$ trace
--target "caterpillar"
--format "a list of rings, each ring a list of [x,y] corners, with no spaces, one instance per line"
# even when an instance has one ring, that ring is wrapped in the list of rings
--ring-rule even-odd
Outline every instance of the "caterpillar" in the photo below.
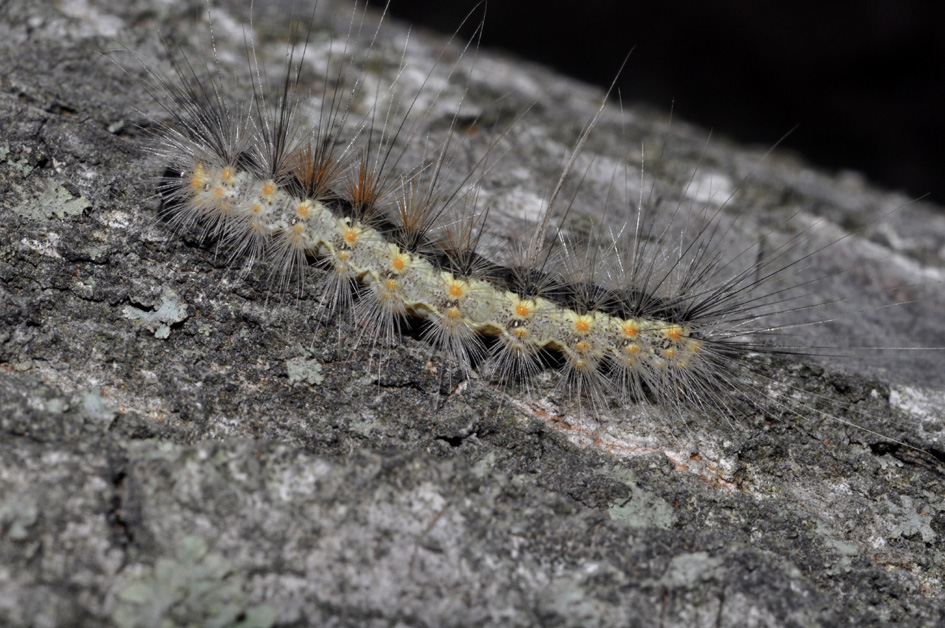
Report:
[[[583,154],[609,110],[606,97],[593,117],[574,126],[555,186],[530,208],[530,234],[517,240],[498,231],[515,231],[508,222],[497,221],[502,162],[513,152],[520,112],[465,111],[467,86],[457,76],[475,70],[475,38],[453,59],[436,58],[426,72],[402,63],[386,86],[371,74],[374,35],[356,8],[342,44],[311,41],[312,28],[292,31],[283,67],[270,68],[256,58],[254,39],[247,42],[250,96],[242,101],[230,96],[218,60],[206,71],[179,57],[170,76],[148,70],[150,91],[173,123],[158,130],[152,146],[166,170],[155,182],[165,226],[178,233],[195,232],[221,256],[250,273],[260,271],[276,296],[313,292],[318,319],[349,316],[357,332],[347,343],[388,346],[410,332],[444,359],[450,391],[480,377],[501,390],[518,387],[534,402],[539,379],[553,379],[549,395],[564,399],[565,424],[598,442],[607,426],[637,409],[729,417],[763,407],[768,412],[816,406],[821,398],[780,400],[770,357],[791,354],[812,358],[844,351],[861,356],[865,350],[790,336],[798,328],[821,328],[867,317],[874,304],[855,315],[835,312],[853,302],[843,297],[817,304],[807,290],[812,283],[836,281],[848,269],[816,270],[818,255],[839,237],[821,233],[821,222],[798,220],[793,236],[772,228],[768,240],[745,240],[737,218],[727,214],[730,199],[740,192],[730,181],[700,172],[677,177],[678,190],[648,188],[647,146],[639,150],[640,170],[616,160],[603,175]],[[314,111],[307,110],[300,94],[315,56],[321,56],[325,74],[313,86]],[[431,122],[428,111],[444,100],[454,106],[453,115]],[[834,405],[825,413],[843,423],[857,424]],[[589,220],[580,207],[596,203],[595,219]],[[531,401],[519,406],[536,413]],[[448,66],[445,78],[433,71]],[[350,42],[368,41],[362,50]]]

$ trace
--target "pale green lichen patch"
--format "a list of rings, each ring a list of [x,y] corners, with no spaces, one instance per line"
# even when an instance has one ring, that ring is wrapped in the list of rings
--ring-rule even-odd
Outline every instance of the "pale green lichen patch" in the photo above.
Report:
[[[900,495],[901,506],[888,502],[890,515],[895,522],[891,527],[890,534],[893,538],[901,537],[920,536],[923,542],[929,543],[937,536],[931,526],[932,520],[932,513],[929,508],[924,508],[914,503],[913,499],[907,495]]]
[[[233,567],[222,555],[210,551],[204,539],[190,536],[182,539],[173,558],[163,557],[157,559],[153,566],[138,565],[131,568],[135,571],[117,594],[111,617],[115,625],[124,628],[135,628],[141,626],[168,628],[175,626],[202,626],[210,628],[236,627],[241,628],[269,628],[276,620],[276,610],[266,605],[248,606]]]
[[[722,561],[704,551],[680,554],[673,557],[660,581],[669,586],[691,586],[702,581],[706,581],[711,579],[722,570]]]
[[[171,326],[188,318],[187,308],[186,304],[179,302],[177,294],[171,290],[165,290],[162,295],[160,304],[155,311],[148,312],[129,305],[123,308],[123,316],[128,319],[139,321],[146,326],[149,330],[153,331],[156,338],[165,339],[169,337]]]
[[[310,385],[320,385],[324,380],[322,373],[322,365],[316,360],[300,356],[286,360],[285,364],[290,385],[295,383],[304,382]]]
[[[86,393],[82,398],[81,403],[82,413],[88,423],[101,426],[107,429],[116,415],[117,411],[112,401],[102,395],[100,391],[94,391]]]
[[[0,163],[6,163],[14,173],[24,178],[28,177],[32,172],[34,168],[30,164],[30,160],[24,155],[28,155],[32,152],[32,148],[24,145],[21,149],[23,156],[18,159],[8,159],[11,152],[10,144],[4,144],[0,146]]]
[[[607,511],[610,518],[632,528],[643,528],[654,527],[664,529],[668,529],[673,525],[675,518],[672,507],[668,502],[656,495],[643,490],[636,485],[633,480],[633,474],[622,469],[618,469],[612,475],[631,488],[632,493],[630,499],[608,505]]]
[[[21,190],[26,200],[12,208],[13,212],[31,220],[42,221],[51,219],[55,217],[61,219],[82,214],[85,209],[91,207],[91,203],[81,195],[76,196],[57,182],[52,180],[46,180],[41,184],[41,188],[38,192],[30,193],[25,190]]]
[[[5,537],[11,541],[24,541],[29,538],[31,529],[38,519],[39,509],[33,496],[21,494],[9,494],[0,503],[0,530],[5,531]]]

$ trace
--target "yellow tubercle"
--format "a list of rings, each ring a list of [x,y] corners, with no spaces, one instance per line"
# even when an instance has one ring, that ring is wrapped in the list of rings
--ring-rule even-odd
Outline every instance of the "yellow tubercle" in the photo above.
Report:
[[[289,232],[289,240],[291,244],[297,246],[301,244],[304,240],[305,232],[303,225],[298,223],[293,225]]]
[[[208,185],[209,175],[205,167],[201,162],[197,162],[194,168],[190,181],[191,188],[195,193],[205,189]]]
[[[573,329],[577,334],[582,335],[586,334],[591,331],[594,325],[594,319],[593,315],[585,314],[587,315],[580,315],[572,312],[571,315],[573,318]]]
[[[395,274],[401,274],[408,270],[412,262],[412,258],[410,254],[401,250],[397,245],[391,244],[387,247],[391,257],[389,262],[388,269]]]
[[[449,287],[449,292],[450,296],[455,298],[459,298],[465,295],[467,288],[466,283],[461,281],[458,280],[450,282]]]

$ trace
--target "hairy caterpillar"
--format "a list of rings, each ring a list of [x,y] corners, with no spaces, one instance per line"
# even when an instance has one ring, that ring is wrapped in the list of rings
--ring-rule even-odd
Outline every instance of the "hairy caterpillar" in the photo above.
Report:
[[[804,289],[812,283],[838,278],[845,270],[818,271],[812,261],[837,238],[818,234],[819,222],[803,223],[792,237],[773,233],[770,242],[746,241],[737,220],[725,214],[733,183],[694,172],[677,177],[679,191],[652,190],[645,165],[639,172],[617,161],[606,181],[588,181],[593,164],[581,160],[604,111],[579,125],[562,158],[564,175],[535,207],[531,235],[516,240],[497,233],[491,220],[500,201],[490,196],[498,161],[514,149],[515,115],[507,126],[481,124],[489,111],[464,112],[465,87],[449,83],[434,90],[429,73],[401,66],[390,85],[368,85],[372,45],[362,51],[323,45],[327,69],[311,134],[302,127],[303,110],[295,93],[313,53],[305,36],[296,37],[284,68],[267,68],[250,58],[251,99],[232,100],[219,70],[206,73],[182,61],[174,77],[151,73],[156,98],[177,123],[160,133],[156,150],[169,170],[158,182],[167,220],[175,230],[199,229],[229,259],[247,264],[260,259],[276,294],[311,289],[327,316],[343,313],[353,316],[361,341],[391,343],[409,322],[467,378],[484,371],[499,386],[532,385],[539,376],[557,377],[553,390],[576,406],[571,424],[591,416],[592,434],[599,434],[601,416],[621,416],[621,406],[687,408],[728,417],[740,401],[772,400],[778,409],[814,401],[780,401],[766,390],[777,382],[757,368],[758,354],[798,353],[815,356],[838,350],[833,343],[790,338],[786,332],[852,316],[828,309],[851,302],[815,303]],[[452,99],[455,112],[432,129],[425,114],[432,102]],[[576,205],[599,203],[596,224],[575,225]],[[472,136],[484,129],[491,138],[477,145],[457,139],[460,130]],[[465,71],[466,56],[435,62]],[[605,192],[596,198],[582,198],[594,183]],[[459,144],[467,148],[465,169],[455,154]],[[281,76],[277,91],[270,91],[269,76]],[[827,411],[842,422],[841,408]]]

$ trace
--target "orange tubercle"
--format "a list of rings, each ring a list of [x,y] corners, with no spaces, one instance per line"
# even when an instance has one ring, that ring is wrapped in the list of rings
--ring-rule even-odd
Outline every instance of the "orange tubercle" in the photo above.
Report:
[[[574,324],[574,328],[577,333],[582,334],[586,333],[591,329],[591,324],[589,320],[585,317],[580,317],[575,320]]]

